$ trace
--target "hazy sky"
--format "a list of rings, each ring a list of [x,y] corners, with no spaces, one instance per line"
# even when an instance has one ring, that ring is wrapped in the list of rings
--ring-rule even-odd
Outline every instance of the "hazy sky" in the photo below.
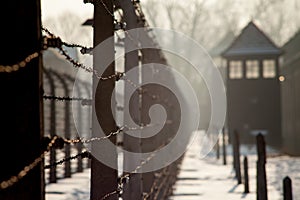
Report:
[[[84,19],[91,18],[93,15],[93,5],[91,4],[85,4],[84,5],[83,0],[41,0],[41,11],[42,19],[44,19],[51,16],[55,16],[59,15],[65,11],[69,11],[77,13],[78,15]]]
[[[281,7],[277,6],[277,10],[275,9],[274,14],[269,11],[260,15],[261,19],[256,21],[274,41],[281,45],[289,39],[300,26],[299,20],[300,18],[299,10],[300,0],[282,0],[283,4],[277,4]],[[86,4],[81,0],[41,0],[42,14],[42,21],[49,17],[59,16],[66,11],[76,13],[81,19],[79,25],[87,19],[92,18],[94,6],[90,3]],[[233,2],[232,8],[229,12],[225,9],[228,14],[224,15],[230,18],[239,20],[230,20],[237,23],[231,23],[232,25],[238,29],[243,28],[248,22],[253,9],[254,9],[254,2],[258,2],[260,0],[253,0],[249,1],[245,0],[228,0],[228,2]],[[186,0],[182,1],[174,0],[142,0],[141,4],[151,1],[155,3],[170,2],[174,1],[177,4],[188,5],[190,3],[201,0]],[[227,2],[224,0],[208,0],[205,6],[212,10],[221,9],[216,6],[220,6],[221,2]],[[216,27],[223,23],[220,19],[224,19],[217,14],[210,18],[208,18]],[[283,14],[282,17],[283,22],[281,27],[277,26],[281,19],[279,14]],[[164,27],[169,28],[164,25],[169,20],[160,20],[158,25],[163,23]],[[160,11],[158,13],[162,15],[166,13],[164,10],[159,10],[159,7],[155,7]],[[152,6],[148,7],[148,11],[156,10]],[[148,13],[145,11],[148,22],[149,20]],[[263,0],[262,2],[273,2],[271,1]],[[265,26],[271,23],[274,26]],[[277,28],[276,33],[272,28]],[[142,8],[147,11],[147,7]],[[276,0],[275,2],[280,2],[280,0]],[[191,12],[191,17],[193,17],[193,13]],[[281,9],[281,13],[277,12]],[[212,28],[211,31],[215,31]]]

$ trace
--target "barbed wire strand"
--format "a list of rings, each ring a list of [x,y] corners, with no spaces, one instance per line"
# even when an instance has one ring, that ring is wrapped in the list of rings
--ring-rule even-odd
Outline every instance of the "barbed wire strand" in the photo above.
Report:
[[[33,59],[38,58],[41,53],[44,49],[41,49],[41,50],[28,55],[22,60],[14,64],[10,65],[0,65],[0,73],[9,73],[18,71],[22,68],[26,67],[28,63],[30,63]],[[82,48],[81,51],[82,52],[88,53],[90,52],[92,48],[85,47],[81,45],[75,44],[69,44],[65,42],[62,42],[63,45],[70,47],[78,47]],[[46,32],[47,34],[53,38],[55,38],[55,35],[52,33],[46,28],[42,27],[42,30]],[[43,46],[44,47],[48,48],[47,47],[44,43]]]
[[[50,31],[48,31],[50,30],[42,26],[41,28],[42,30],[43,31],[48,34],[48,35],[52,37],[57,37]]]
[[[113,17],[114,19],[114,15],[113,12],[111,12],[108,8],[108,6],[102,1],[104,0],[99,0],[101,4],[102,4],[104,8],[107,12],[107,13]]]
[[[63,148],[63,144],[55,144],[58,143],[62,143],[59,141],[62,141],[66,143],[77,143],[81,142],[84,143],[88,143],[96,141],[100,141],[106,139],[108,139],[113,136],[118,134],[119,133],[124,130],[124,127],[120,127],[117,131],[113,132],[106,136],[93,138],[84,140],[80,139],[69,140],[62,138],[58,136],[54,136],[51,140],[47,147],[45,151],[30,164],[29,165],[24,167],[16,176],[13,176],[9,179],[0,183],[0,190],[5,189],[13,185],[19,181],[19,180],[25,176],[35,167],[43,160],[47,152],[54,146],[58,146],[59,148]],[[68,157],[56,162],[49,165],[46,165],[45,168],[50,168],[63,163],[67,161],[79,158],[79,157],[84,158],[90,158],[90,152],[86,151],[84,151],[74,156]],[[133,130],[135,129],[131,128],[129,129]]]
[[[43,98],[47,100],[51,100],[64,101],[92,101],[92,99],[84,98],[80,97],[76,97],[62,96],[45,95],[44,96],[43,94]]]
[[[97,141],[105,140],[108,139],[113,136],[117,135],[122,132],[124,131],[125,127],[123,126],[121,127],[116,131],[113,131],[108,134],[108,135],[101,137],[95,137],[88,139],[84,139],[82,138],[69,140],[65,139],[65,142],[68,143],[72,144],[81,143],[89,143]]]
[[[16,175],[5,181],[1,181],[0,188],[5,189],[11,186],[16,183],[22,178],[27,175],[30,171],[42,161],[46,153],[51,149],[55,142],[58,137],[54,135],[54,137],[48,145],[46,150],[37,158],[33,162],[27,166]],[[20,68],[25,67],[27,63],[31,62],[33,59],[38,57],[40,53],[38,51],[27,56],[24,60],[17,63],[13,65],[0,65],[0,72],[9,72],[18,71]],[[72,57],[68,55],[66,51],[60,47],[59,49],[69,62],[70,62],[76,67],[81,68],[88,72],[92,72],[101,80],[107,80],[121,75],[119,74],[114,74],[107,77],[103,77],[99,76],[97,71],[93,70],[91,67],[87,67],[73,59]],[[120,192],[123,188],[123,179],[128,179],[132,174],[137,173],[140,168],[144,165],[148,163],[156,154],[152,153],[149,157],[144,160],[131,172],[123,175],[120,179],[121,184],[118,190],[109,193],[102,198],[103,200],[112,195]],[[90,153],[88,151],[84,151],[74,156],[68,157],[54,163],[45,166],[45,168],[49,168],[63,163],[70,160],[75,159],[79,157],[85,158],[86,157],[90,157]],[[74,140],[65,140],[65,142],[73,143],[80,142],[87,143],[100,140],[107,139],[121,132],[123,129],[119,129],[118,131],[112,132],[108,135],[103,137],[97,138],[93,138],[85,140],[80,139]],[[47,99],[64,100],[86,100],[81,98],[67,97],[59,97],[43,96]],[[78,47],[86,50],[91,49],[77,44],[69,44],[65,42],[62,42],[63,45],[70,47]],[[114,14],[108,10],[108,8],[104,2],[100,0],[101,3],[107,12],[114,18]],[[49,35],[52,37],[56,36],[47,29],[43,27],[42,29]],[[128,79],[125,80],[135,87],[138,87],[138,85]],[[130,128],[127,130],[139,130],[144,127],[139,128]],[[125,33],[134,41],[130,34],[126,31]],[[139,8],[140,16],[142,14]],[[122,73],[123,76],[126,73]]]
[[[73,59],[62,47],[58,48],[63,56],[65,56],[66,60],[68,60],[75,68],[79,68],[83,69],[87,72],[92,73],[100,80],[105,81],[111,79],[116,78],[117,80],[125,74],[121,72],[116,72],[115,74],[109,75],[105,77],[104,77],[100,75],[99,76],[99,72],[91,67],[88,67],[79,62],[74,59]]]
[[[169,172],[165,172],[163,180],[161,181],[157,188],[155,188],[157,192],[156,193],[154,196],[153,200],[157,200],[158,199],[158,195],[159,195],[161,190],[165,184],[168,180],[168,176],[170,173]]]
[[[127,78],[125,72],[118,72],[115,74],[111,75],[107,77],[103,77],[98,74],[98,71],[93,69],[94,68],[84,66],[83,64],[79,63],[70,56],[64,49],[60,48],[58,49],[61,51],[62,55],[64,55],[67,60],[73,64],[73,66],[78,67],[76,68],[81,68],[90,73],[94,73],[97,78],[101,80],[108,80],[114,78],[119,79],[121,78],[131,85],[139,90],[139,92],[143,92],[143,91],[142,87],[139,87],[139,85],[135,83],[131,80]],[[105,3],[101,0],[100,1],[101,3],[109,15],[110,14],[113,18],[114,16],[114,14],[110,12],[108,8]],[[55,35],[46,28],[42,27],[44,28],[42,29],[52,37],[55,37]],[[129,32],[124,29],[123,29],[132,42],[136,42],[135,41],[129,33]],[[138,44],[135,45],[139,46]],[[81,47],[80,45],[77,46]],[[76,46],[75,43],[74,46]]]
[[[29,63],[34,59],[39,57],[40,53],[41,52],[35,52],[29,55],[23,60],[15,64],[11,65],[0,65],[0,74],[1,72],[8,73],[19,71],[22,68],[26,67],[28,63]]]
[[[145,194],[143,194],[143,200],[147,200],[154,192],[158,190],[157,188],[158,188],[157,186],[161,179],[160,178],[164,176],[168,173],[169,170],[167,169],[170,167],[165,167],[162,172],[155,174],[155,180],[152,185],[149,192]]]
[[[55,167],[64,163],[68,161],[69,161],[79,158],[79,157],[83,159],[84,158],[89,158],[90,160],[91,156],[91,153],[88,151],[85,151],[81,152],[73,156],[67,157],[62,159],[56,162],[48,164],[50,165],[46,165],[45,164],[44,169],[48,169],[54,167]]]
[[[124,28],[122,30],[130,40],[137,48],[138,49],[140,49],[140,45],[139,41],[134,39],[132,35]],[[124,80],[128,83],[134,87],[139,89],[139,92],[143,92],[143,89],[137,84],[133,81],[127,78],[125,72],[122,78]],[[103,1],[104,0],[99,0],[108,14],[115,18],[114,14],[109,10],[107,6]],[[140,7],[139,11],[140,9],[139,13],[141,13],[143,20],[144,21],[146,22],[145,16],[144,15]],[[121,17],[122,17],[122,13],[121,15],[120,10],[117,10],[120,16]],[[119,39],[120,37],[116,31],[116,34]],[[138,2],[134,1],[133,1],[134,4]],[[141,19],[141,16],[140,17]]]
[[[90,53],[93,49],[92,47],[88,47],[78,44],[76,44],[72,43],[72,44],[62,41],[61,44],[67,47],[76,48],[81,48],[80,52],[83,54],[85,54]],[[53,38],[57,38],[48,28],[44,27],[41,28],[42,30],[43,31]]]
[[[2,190],[7,188],[17,183],[18,182],[25,176],[34,168],[44,159],[46,153],[52,148],[56,141],[58,137],[53,137],[51,141],[48,145],[45,151],[31,163],[23,168],[17,175],[13,176],[9,179],[1,182],[0,185],[0,189]]]
[[[84,143],[89,143],[97,141],[105,140],[108,139],[113,136],[120,134],[122,132],[129,131],[142,130],[146,128],[156,126],[160,124],[149,124],[147,125],[142,125],[138,127],[129,127],[125,125],[120,127],[117,131],[113,131],[108,134],[108,135],[101,137],[95,137],[88,139],[81,138],[75,139],[63,139],[65,143],[69,144]]]
[[[62,48],[62,46],[57,46],[57,47],[62,55],[64,56],[66,60],[70,62],[75,68],[79,68],[84,70],[89,73],[93,73],[97,78],[103,81],[115,78],[117,80],[121,78],[124,74],[125,73],[119,72],[114,73],[116,74],[109,75],[105,77],[99,75],[99,72],[91,67],[86,66],[82,63],[79,62],[70,56],[67,52],[67,51]],[[43,27],[42,30],[44,31],[50,36],[54,38],[58,38],[54,34],[47,29],[48,28]],[[71,44],[67,44],[70,46],[80,46],[81,48],[81,45]],[[68,43],[62,42],[60,43],[62,44],[66,44]],[[85,46],[84,48],[86,48]],[[89,49],[88,47],[87,49]]]
[[[103,140],[108,139],[111,137],[120,133],[123,131],[123,128],[120,128],[120,129],[107,135],[102,137],[95,137],[88,139],[79,138],[73,139],[67,139],[63,137],[57,136],[57,135],[53,137],[57,137],[56,142],[54,145],[55,148],[62,149],[66,143],[66,145],[68,145],[75,144],[73,145],[80,143],[89,143]],[[44,143],[48,143],[51,139],[49,136],[48,137],[44,137]]]
[[[144,160],[133,170],[131,172],[123,174],[123,175],[119,178],[118,189],[107,194],[102,197],[101,200],[104,200],[112,195],[116,194],[120,194],[123,190],[124,184],[125,182],[126,184],[127,180],[129,181],[132,174],[138,173],[139,170],[146,164],[156,156],[157,150],[152,153]],[[161,146],[156,149],[159,149],[165,145],[161,145]]]

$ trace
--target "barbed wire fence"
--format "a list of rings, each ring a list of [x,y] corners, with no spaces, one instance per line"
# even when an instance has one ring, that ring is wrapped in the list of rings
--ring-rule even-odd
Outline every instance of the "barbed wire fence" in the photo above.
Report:
[[[166,167],[152,172],[139,173],[143,166],[152,161],[159,149],[168,144],[176,132],[173,125],[179,122],[175,117],[178,111],[174,109],[176,102],[167,96],[162,89],[157,89],[149,96],[149,92],[138,86],[139,79],[147,75],[143,71],[133,80],[126,78],[126,72],[130,70],[133,62],[138,65],[153,63],[168,64],[157,44],[153,35],[147,34],[146,42],[157,45],[158,49],[144,49],[136,50],[135,54],[125,55],[125,71],[100,74],[97,68],[86,66],[74,59],[63,47],[78,48],[82,54],[91,54],[93,48],[75,44],[70,44],[63,41],[49,30],[41,25],[35,27],[38,32],[44,32],[45,36],[39,36],[33,39],[41,38],[41,42],[36,42],[35,51],[14,64],[0,65],[0,71],[4,76],[23,75],[22,71],[29,70],[28,74],[34,70],[42,72],[44,76],[43,92],[36,93],[42,100],[43,109],[39,111],[45,125],[41,127],[40,131],[45,133],[37,146],[41,153],[32,160],[32,156],[27,156],[26,160],[27,164],[21,166],[19,173],[11,173],[9,177],[1,175],[0,186],[0,198],[6,199],[8,194],[16,193],[15,189],[29,183],[22,180],[39,166],[45,172],[49,169],[47,177],[49,183],[56,183],[58,176],[57,167],[64,165],[62,178],[72,177],[72,161],[77,159],[77,172],[83,172],[83,159],[92,160],[91,165],[86,162],[87,167],[91,166],[92,176],[96,173],[102,173],[99,163],[90,150],[85,148],[84,144],[92,144],[105,140],[110,140],[116,143],[116,137],[123,134],[123,148],[136,147],[139,152],[154,152],[149,156],[141,160],[139,164],[130,172],[126,172],[112,180],[111,176],[108,183],[104,180],[91,182],[91,199],[116,199],[120,197],[125,200],[130,199],[166,199],[172,192],[172,187],[175,182],[181,158]],[[140,107],[140,111],[134,114],[139,120],[140,127],[128,127],[125,120],[123,126],[117,126],[111,129],[104,128],[106,135],[98,138],[93,132],[83,134],[84,130],[90,130],[95,131],[90,123],[92,116],[91,108],[94,102],[92,92],[92,86],[81,81],[81,88],[76,88],[78,96],[72,96],[71,92],[76,79],[68,74],[63,74],[55,70],[56,65],[51,68],[41,67],[40,57],[47,48],[54,48],[76,69],[81,69],[90,74],[102,84],[108,84],[123,79],[127,86],[137,88],[138,101],[136,105]],[[150,29],[138,0],[111,1],[107,0],[84,0],[84,3],[91,3],[95,5],[94,33],[97,33],[98,26],[102,23],[111,22],[110,26],[104,27],[109,32],[123,31],[125,33],[124,48],[130,43],[138,46],[141,41],[136,40],[127,30],[135,28],[142,28],[151,33]],[[147,122],[149,108],[153,103],[153,95],[156,96],[155,103],[164,104],[168,111],[168,120],[160,134],[151,141],[147,140],[132,140],[124,133],[135,130],[141,131],[152,125]],[[77,102],[76,112],[80,118],[85,115],[86,119],[77,119],[81,122],[86,122],[86,124],[79,124],[83,127],[76,127],[72,119],[71,102]],[[124,165],[132,162],[129,157],[124,157]],[[159,72],[153,72],[152,76],[160,76]],[[115,12],[119,14],[120,22],[115,17]],[[32,199],[29,194],[22,199]],[[116,169],[109,169],[105,169],[114,173]],[[96,187],[103,190],[95,192]],[[39,23],[40,17],[37,11],[37,16]],[[80,137],[85,134],[88,138]],[[36,173],[39,177],[41,172]],[[99,37],[94,39],[100,41]],[[173,78],[171,77],[159,77],[163,78]],[[63,154],[62,158],[57,156]],[[105,114],[105,110],[100,111]]]

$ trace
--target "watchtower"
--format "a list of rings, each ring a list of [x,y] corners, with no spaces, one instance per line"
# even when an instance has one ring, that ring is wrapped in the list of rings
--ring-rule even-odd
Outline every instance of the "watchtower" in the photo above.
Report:
[[[279,57],[283,52],[251,21],[241,32],[227,49],[222,53],[222,57],[226,59],[227,99],[227,125],[230,134],[236,129],[240,134],[241,143],[255,143],[255,134],[261,133],[265,135],[267,144],[275,146],[279,146],[281,142],[281,116],[280,99],[279,66]]]

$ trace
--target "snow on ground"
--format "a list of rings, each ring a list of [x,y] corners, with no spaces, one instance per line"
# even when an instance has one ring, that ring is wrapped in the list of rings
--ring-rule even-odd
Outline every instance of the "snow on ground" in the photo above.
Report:
[[[71,160],[72,178],[64,178],[64,165],[58,165],[56,170],[57,174],[57,183],[49,183],[48,179],[49,175],[49,169],[45,169],[45,181],[46,185],[45,192],[46,200],[78,200],[89,199],[90,179],[90,169],[86,168],[87,166],[87,159],[83,159],[83,163],[84,171],[81,173],[76,173],[77,164],[77,160]],[[57,160],[63,159],[64,155],[63,150],[56,150],[57,156]],[[78,153],[76,149],[72,148],[71,151],[71,155],[75,155]],[[49,153],[45,159],[45,165],[49,164]]]
[[[80,173],[76,173],[72,175],[72,178],[59,179],[57,183],[49,184],[46,185],[46,200],[87,200],[89,199],[90,179],[90,169],[85,169],[84,172]]]
[[[246,154],[248,156],[250,193],[244,195],[244,184],[237,185],[237,183],[233,169],[232,148],[229,144],[227,148],[227,165],[223,165],[222,150],[219,161],[216,157],[215,152],[211,152],[208,156],[203,159],[199,159],[198,152],[201,150],[195,141],[186,153],[181,166],[181,170],[179,174],[178,179],[174,187],[174,194],[169,200],[197,200],[201,199],[220,200],[228,200],[247,199],[251,200],[256,199],[256,162],[257,158],[255,145],[244,145],[240,147],[241,157],[241,171],[243,177],[243,159]],[[268,196],[270,200],[283,200],[282,182],[284,177],[288,176],[292,179],[294,200],[300,199],[300,188],[298,187],[300,184],[300,157],[291,157],[286,155],[282,155],[275,150],[267,146],[267,152],[268,156],[266,165]]]
[[[241,148],[241,170],[243,176],[243,167],[242,163],[244,155],[247,155],[249,164],[250,194],[244,194],[244,184],[237,185],[232,166],[231,146],[227,146],[227,165],[223,165],[222,156],[222,150],[220,160],[216,160],[215,152],[212,152],[203,159],[198,159],[200,148],[195,141],[185,154],[181,167],[177,182],[174,187],[174,195],[168,200],[197,200],[201,199],[220,200],[235,200],[240,199],[251,200],[256,199],[256,147],[243,145]],[[300,200],[300,157],[292,157],[280,154],[268,146],[267,151],[268,155],[266,168],[268,187],[268,195],[270,200],[282,200],[282,181],[285,176],[290,176],[293,182],[293,190],[294,200]],[[74,173],[71,178],[63,179],[59,179],[57,184],[46,184],[46,200],[89,200],[90,178],[90,169],[86,169],[81,173]],[[59,167],[59,174],[62,174],[63,165]],[[76,160],[71,164],[76,167]]]

